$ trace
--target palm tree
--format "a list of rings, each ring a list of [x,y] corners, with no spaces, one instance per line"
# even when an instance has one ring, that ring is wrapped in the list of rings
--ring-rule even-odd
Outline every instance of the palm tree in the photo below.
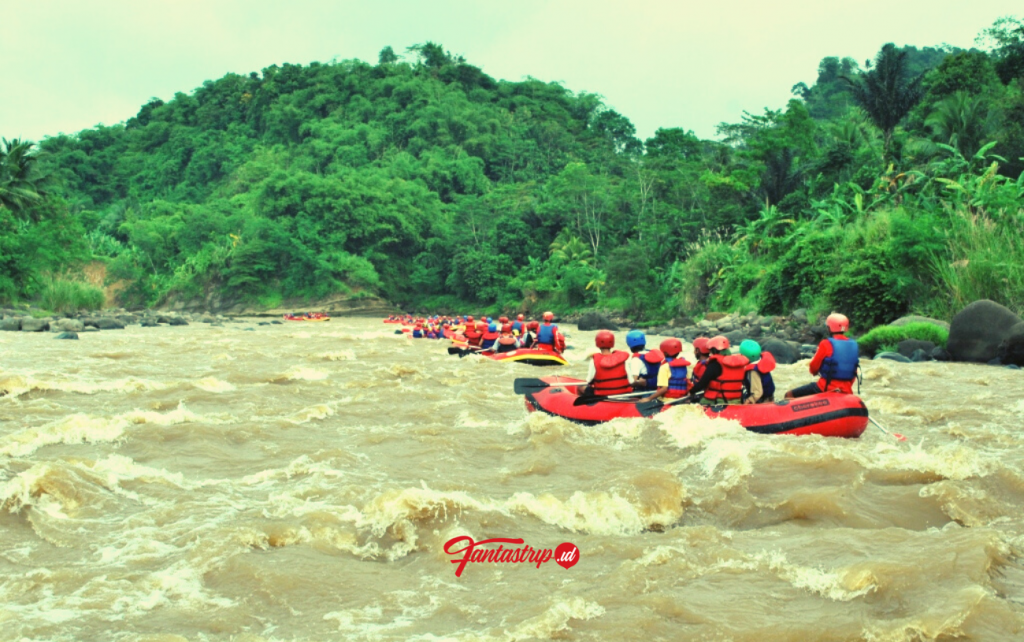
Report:
[[[932,131],[933,138],[936,142],[943,143],[955,148],[966,158],[971,158],[982,146],[994,131],[996,126],[994,115],[989,109],[987,101],[980,97],[959,91],[936,104],[934,111],[926,119],[925,123]]]
[[[32,151],[33,143],[16,139],[11,140],[3,139],[0,148],[0,208],[6,207],[17,215],[26,207],[44,196],[43,188],[46,178],[40,174],[36,165],[37,157]]]
[[[582,266],[588,266],[592,262],[593,256],[589,247],[576,236],[571,236],[564,228],[550,245],[550,256],[555,259],[565,263],[575,263]]]
[[[922,86],[923,73],[914,78],[908,78],[907,63],[908,52],[898,50],[892,42],[884,45],[875,60],[873,67],[856,80],[843,75],[843,80],[849,84],[854,99],[865,111],[873,122],[883,132],[883,165],[889,162],[893,132],[898,124],[921,99],[924,93]]]

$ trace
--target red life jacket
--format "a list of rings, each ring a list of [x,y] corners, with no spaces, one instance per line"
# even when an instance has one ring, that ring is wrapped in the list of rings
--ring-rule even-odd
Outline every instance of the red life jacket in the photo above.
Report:
[[[707,359],[701,359],[694,365],[693,370],[693,380],[696,384],[703,376],[706,369]]]
[[[627,376],[626,363],[631,355],[623,351],[615,351],[609,354],[598,353],[593,356],[596,373],[595,377],[591,383],[592,388],[595,395],[604,396],[629,393],[633,391]]]
[[[467,328],[464,334],[469,345],[475,346],[479,347],[480,346],[483,333],[479,331],[474,328]]]
[[[502,345],[516,345],[516,339],[513,335],[503,334],[498,338],[497,342]]]
[[[738,400],[742,398],[743,385],[746,372],[746,367],[749,363],[749,359],[741,355],[731,355],[727,356],[717,355],[710,355],[709,362],[715,360],[722,366],[722,374],[710,382],[705,392],[705,398],[714,401],[720,399],[726,401]]]

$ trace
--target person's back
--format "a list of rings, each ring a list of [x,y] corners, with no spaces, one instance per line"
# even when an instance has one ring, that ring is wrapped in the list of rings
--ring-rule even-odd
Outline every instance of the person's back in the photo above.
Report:
[[[705,392],[701,402],[704,405],[742,404],[744,382],[746,378],[746,368],[750,360],[740,354],[732,355],[728,354],[729,342],[725,336],[719,335],[709,340],[708,345],[710,353],[704,373],[699,381],[692,386],[691,393]]]
[[[514,351],[518,348],[519,343],[512,331],[512,325],[507,323],[502,326],[502,330],[501,334],[498,338],[494,347],[496,353],[502,353]]]
[[[491,322],[483,333],[481,340],[481,348],[485,350],[492,349],[499,335],[497,328],[497,324]]]
[[[682,356],[682,342],[674,337],[663,341],[659,347],[664,359],[657,371],[656,386],[652,395],[645,397],[642,401],[648,401],[660,398],[675,399],[687,396],[690,383],[688,376],[688,367],[692,364]]]
[[[774,401],[775,385],[771,373],[777,365],[771,352],[762,352],[760,345],[755,341],[747,339],[740,344],[740,353],[749,360],[746,370],[743,392],[743,404],[769,403]]]
[[[486,324],[482,322],[478,322],[474,323],[471,323],[467,328],[464,334],[470,346],[480,347]]]
[[[556,335],[558,331],[558,326],[553,324],[553,313],[549,312],[545,312],[543,316],[544,323],[540,324],[537,331],[536,340],[537,347],[541,347],[545,349],[549,349],[555,352],[556,340]]]
[[[623,351],[613,351],[615,339],[613,333],[603,329],[595,336],[595,343],[600,351],[592,356],[587,379],[588,383],[587,392],[596,396],[609,396],[629,393],[633,391],[633,376],[626,367],[626,363],[630,358],[630,354]]]
[[[859,347],[856,341],[845,336],[845,332],[849,329],[849,320],[843,314],[833,313],[825,321],[831,336],[819,343],[817,350],[809,365],[811,375],[819,375],[819,380],[787,391],[785,398],[796,398],[826,392],[853,393],[853,385],[856,381],[859,367]]]

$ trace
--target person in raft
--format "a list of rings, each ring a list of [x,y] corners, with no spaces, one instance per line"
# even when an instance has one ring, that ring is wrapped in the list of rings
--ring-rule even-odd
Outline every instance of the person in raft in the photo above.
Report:
[[[659,345],[663,360],[656,371],[651,371],[657,373],[653,388],[653,394],[642,399],[642,401],[649,401],[661,398],[670,399],[685,397],[690,386],[687,370],[691,363],[682,356],[682,344],[678,338],[668,338]],[[647,378],[647,385],[650,386],[651,380]]]
[[[501,353],[515,351],[519,346],[519,341],[513,332],[513,326],[509,323],[505,323],[501,328],[501,333],[496,341],[493,349],[497,353]]]
[[[695,361],[692,372],[691,379],[692,383],[697,383],[703,375],[707,365],[707,361],[710,355],[708,345],[709,338],[703,337],[697,337],[693,342]]]
[[[523,337],[526,331],[526,327],[525,318],[523,314],[518,314],[516,321],[512,323],[512,327],[514,334],[518,337]]]
[[[655,390],[656,384],[657,371],[663,358],[659,358],[651,370],[647,360],[649,352],[645,351],[646,345],[646,336],[641,330],[631,330],[626,336],[626,343],[631,353],[631,357],[627,363],[627,367],[632,373],[634,377],[634,385],[637,391],[648,390]],[[652,372],[652,376],[648,378],[648,370]],[[648,379],[653,379],[649,386]]]
[[[475,322],[469,321],[464,334],[469,345],[475,347],[480,347],[484,329],[487,327],[483,322]]]
[[[561,342],[559,336],[559,331],[558,326],[552,323],[554,316],[552,312],[546,311],[543,315],[543,323],[539,325],[537,332],[535,347],[555,352],[561,352],[558,347]]]
[[[629,393],[633,392],[634,377],[625,364],[630,360],[630,354],[620,350],[614,350],[615,338],[613,332],[603,330],[598,332],[595,338],[595,345],[601,350],[594,354],[589,361],[589,369],[587,377],[587,386],[583,394],[587,396],[609,396]]]
[[[484,350],[492,350],[500,334],[497,323],[491,321],[483,333],[481,343],[481,348]]]
[[[729,355],[730,344],[727,337],[720,335],[709,339],[708,346],[710,354],[703,374],[698,382],[690,390],[691,397],[702,390],[704,395],[700,403],[707,406],[724,405],[736,405],[742,403],[744,381],[746,377],[746,367],[749,363],[749,359],[741,354]]]
[[[774,402],[775,385],[771,373],[777,365],[771,352],[762,352],[761,346],[755,341],[748,339],[742,342],[740,346],[740,354],[752,362],[746,366],[746,376],[744,381],[743,404],[754,404]]]
[[[786,392],[785,398],[790,399],[826,392],[837,392],[852,394],[859,366],[859,348],[857,342],[844,335],[849,328],[849,321],[846,316],[838,313],[833,313],[826,318],[826,325],[831,337],[821,341],[809,365],[810,374],[820,376],[818,381],[800,386]]]
[[[528,349],[533,347],[536,342],[536,335],[539,329],[539,323],[536,321],[531,321],[525,325],[525,334],[521,337],[520,342],[521,346]]]

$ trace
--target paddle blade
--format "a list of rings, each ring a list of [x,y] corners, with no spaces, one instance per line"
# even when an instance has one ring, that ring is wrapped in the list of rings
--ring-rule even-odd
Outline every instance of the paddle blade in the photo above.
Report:
[[[464,349],[452,346],[453,347],[448,347],[448,354],[451,355],[462,354],[464,351]]]
[[[514,392],[517,394],[528,394],[549,387],[550,384],[538,378],[516,378],[514,381]]]
[[[907,439],[904,435],[897,433],[892,433],[895,438],[900,442],[907,441]]]
[[[605,397],[593,395],[588,395],[586,396],[580,396],[575,399],[572,405],[575,407],[579,406],[588,405],[592,405],[607,399]]]
[[[638,403],[636,407],[637,409],[643,417],[650,417],[660,412],[664,405],[660,400],[653,400],[651,401]]]

